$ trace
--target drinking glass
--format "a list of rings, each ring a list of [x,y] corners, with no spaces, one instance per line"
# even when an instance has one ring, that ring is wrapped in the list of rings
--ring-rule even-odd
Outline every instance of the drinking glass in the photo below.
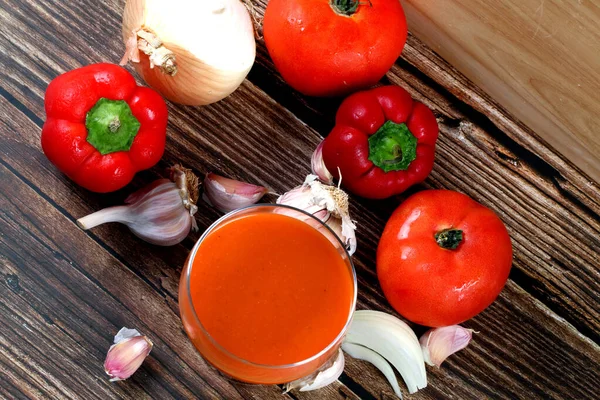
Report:
[[[179,302],[180,312],[184,328],[188,336],[203,358],[227,376],[243,382],[262,384],[280,384],[287,383],[312,374],[337,355],[338,350],[351,321],[355,309],[357,293],[357,286],[355,269],[344,245],[333,231],[319,219],[301,210],[289,206],[270,204],[258,204],[230,212],[213,223],[203,234],[196,243],[186,261],[180,281],[179,292]],[[320,351],[310,357],[296,363],[283,365],[267,365],[254,363],[236,356],[221,346],[205,329],[194,308],[191,296],[190,285],[190,278],[196,254],[206,238],[213,234],[217,229],[225,224],[234,223],[238,219],[262,213],[274,213],[281,214],[298,219],[318,230],[332,243],[346,266],[352,281],[352,297],[345,324],[333,341]]]

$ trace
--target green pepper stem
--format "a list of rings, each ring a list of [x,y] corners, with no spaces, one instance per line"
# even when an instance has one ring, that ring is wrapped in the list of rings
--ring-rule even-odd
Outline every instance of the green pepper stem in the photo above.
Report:
[[[436,241],[440,247],[449,250],[454,250],[462,243],[463,239],[463,231],[458,229],[450,228],[451,229],[446,229],[436,233],[434,236]]]
[[[124,100],[110,100],[105,98],[101,98],[86,115],[86,128],[88,132],[87,141],[99,151],[103,155],[119,151],[129,151],[134,139],[138,132],[140,127],[140,123],[133,115],[129,106]]]
[[[417,140],[410,132],[405,123],[398,124],[391,121],[387,121],[380,127],[376,133],[369,137],[369,160],[378,167],[386,172],[404,170],[408,169],[410,163],[416,159],[416,154]]]

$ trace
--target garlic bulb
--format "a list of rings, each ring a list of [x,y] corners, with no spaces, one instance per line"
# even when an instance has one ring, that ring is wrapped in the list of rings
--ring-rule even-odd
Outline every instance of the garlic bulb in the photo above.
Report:
[[[114,338],[114,343],[109,350],[104,364],[105,372],[109,375],[111,382],[127,379],[137,371],[152,349],[153,344],[146,336],[142,336],[137,330],[123,327]]]
[[[218,101],[232,93],[243,81],[254,62],[256,49],[253,23],[246,7],[240,0],[127,0],[123,16],[123,39],[126,45],[126,53],[121,65],[131,61],[146,83],[172,102],[188,105],[204,105]]]
[[[99,211],[77,220],[77,224],[83,229],[86,230],[108,222],[117,222],[127,225],[134,234],[144,240],[155,245],[170,246],[181,242],[189,233],[191,229],[198,230],[194,215],[197,211],[196,202],[198,198],[198,179],[191,171],[180,166],[176,166],[171,169],[171,179],[160,179],[130,195],[124,202],[128,205],[111,207]]]
[[[333,230],[346,246],[350,255],[354,254],[357,248],[357,244],[355,232],[356,226],[350,217],[349,212],[349,199],[347,194],[342,190],[334,186],[325,185],[319,181],[317,175],[308,175],[303,185],[295,188],[285,193],[277,199],[276,203],[291,206],[305,211],[313,215],[323,221]]]
[[[456,352],[465,348],[471,342],[473,330],[464,328],[458,325],[453,325],[429,330],[420,338],[420,342],[425,362],[429,365],[440,367],[445,359]]]
[[[203,188],[204,188],[202,197],[204,201],[216,208],[222,212],[229,212],[256,203],[268,192],[267,188],[223,177],[213,173],[208,173],[205,178]]]

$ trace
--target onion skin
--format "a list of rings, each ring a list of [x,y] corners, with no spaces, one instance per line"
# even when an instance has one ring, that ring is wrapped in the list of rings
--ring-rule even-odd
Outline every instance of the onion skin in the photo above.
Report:
[[[225,98],[239,87],[253,65],[256,51],[253,22],[245,6],[240,0],[213,0],[209,1],[187,0],[127,0],[124,11],[122,31],[124,44],[130,39],[132,34],[142,28],[155,34],[162,42],[164,46],[175,54],[177,71],[174,76],[166,74],[157,66],[151,67],[148,56],[140,51],[140,63],[131,62],[136,70],[147,84],[169,100],[176,103],[195,106],[209,104]]]

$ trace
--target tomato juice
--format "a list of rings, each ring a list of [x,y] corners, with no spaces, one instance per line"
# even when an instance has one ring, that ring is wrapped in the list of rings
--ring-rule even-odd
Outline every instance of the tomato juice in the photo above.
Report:
[[[352,264],[343,246],[334,234],[315,218],[292,208],[273,205],[259,205],[230,213],[214,224],[196,244],[183,271],[180,287],[180,310],[186,332],[205,359],[226,374],[241,381],[256,383],[285,383],[310,374],[336,353],[354,309],[356,297],[356,280]]]

